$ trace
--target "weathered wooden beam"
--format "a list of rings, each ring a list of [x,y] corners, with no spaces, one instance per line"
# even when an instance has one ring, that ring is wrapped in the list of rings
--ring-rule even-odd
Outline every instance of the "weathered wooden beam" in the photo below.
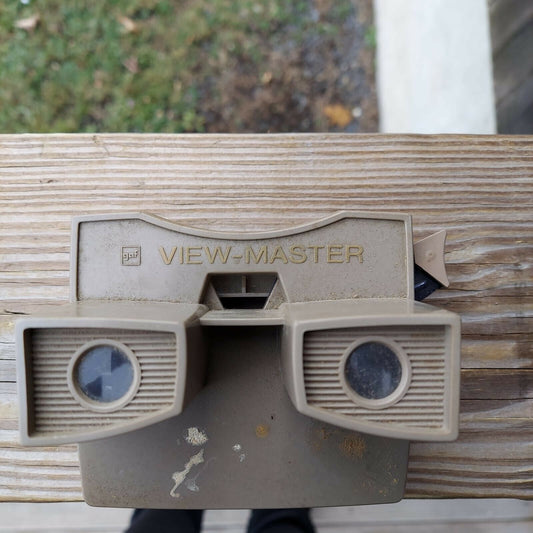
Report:
[[[461,428],[459,439],[453,443],[412,443],[406,495],[421,497],[533,497],[533,220],[533,137],[474,136],[344,135],[116,135],[0,135],[0,500],[76,500],[81,498],[77,457],[74,447],[24,449],[18,446],[13,326],[18,314],[35,311],[44,304],[65,302],[68,298],[70,223],[73,214],[147,211],[180,223],[218,230],[253,230],[277,228],[308,222],[342,209],[395,211],[412,214],[415,240],[443,228],[448,230],[446,257],[451,286],[431,296],[432,303],[461,314],[463,322]]]

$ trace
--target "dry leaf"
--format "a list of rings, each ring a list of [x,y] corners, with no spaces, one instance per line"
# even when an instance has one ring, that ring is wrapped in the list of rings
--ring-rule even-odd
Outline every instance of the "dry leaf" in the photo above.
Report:
[[[40,15],[37,14],[30,17],[22,19],[20,19],[15,22],[15,27],[28,31],[30,31],[34,30],[38,23],[40,19]]]
[[[337,126],[343,128],[347,126],[351,121],[353,117],[351,111],[343,105],[339,104],[326,105],[323,111],[332,126]]]
[[[122,25],[125,32],[128,33],[134,33],[138,31],[138,25],[131,19],[125,16],[120,16],[122,17],[118,17],[118,22]]]
[[[127,69],[131,73],[135,74],[139,72],[138,61],[137,57],[135,56],[130,56],[130,57],[126,59],[123,63],[123,64]]]
[[[268,71],[265,71],[261,77],[261,82],[266,85],[270,83],[272,81],[273,77],[273,76],[272,72]]]

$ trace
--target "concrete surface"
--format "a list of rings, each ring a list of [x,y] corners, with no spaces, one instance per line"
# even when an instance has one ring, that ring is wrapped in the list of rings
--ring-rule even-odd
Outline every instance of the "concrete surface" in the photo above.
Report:
[[[380,131],[387,133],[466,133],[491,134],[496,132],[495,110],[488,6],[486,0],[374,0],[374,14],[377,33],[377,79]]]
[[[514,500],[466,500],[405,500],[396,504],[353,507],[340,507],[313,509],[312,514],[318,533],[339,533],[350,532],[376,533],[380,532],[401,533],[408,531],[431,533],[449,532],[462,533],[483,532],[528,533],[533,531],[533,502]],[[114,533],[122,531],[127,526],[131,513],[130,509],[92,508],[83,503],[62,503],[48,504],[26,503],[1,503],[0,508],[0,533],[42,532],[103,532]],[[222,531],[226,533],[243,532],[249,515],[248,510],[223,510],[219,511],[206,511],[203,524],[205,532]]]

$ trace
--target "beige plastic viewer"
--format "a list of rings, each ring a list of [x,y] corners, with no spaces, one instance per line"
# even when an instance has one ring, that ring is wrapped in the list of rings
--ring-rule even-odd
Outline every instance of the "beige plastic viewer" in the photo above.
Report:
[[[415,301],[415,262],[436,283],[448,283],[443,264],[444,234],[439,234],[416,245],[414,258],[410,217],[402,214],[343,212],[306,226],[260,233],[220,233],[181,226],[147,214],[80,216],[72,224],[71,303],[16,322],[21,443],[40,446],[79,443],[84,497],[91,505],[170,508],[307,507],[391,502],[402,498],[410,440],[454,440],[458,430],[460,357],[460,319],[455,314]]]

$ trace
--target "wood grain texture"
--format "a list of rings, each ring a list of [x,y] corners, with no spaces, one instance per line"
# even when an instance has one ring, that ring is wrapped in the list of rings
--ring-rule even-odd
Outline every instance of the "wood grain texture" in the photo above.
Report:
[[[489,0],[489,9],[491,28],[491,37],[493,54],[498,54],[505,46],[520,30],[533,21],[533,3],[522,0]]]
[[[260,135],[117,135],[0,135],[0,500],[77,500],[82,496],[75,447],[25,449],[18,447],[13,328],[18,313],[32,312],[44,304],[65,302],[68,298],[70,222],[74,214],[147,211],[180,223],[218,230],[265,230],[309,222],[342,209],[395,211],[412,214],[415,240],[443,228],[448,230],[446,257],[451,286],[430,297],[434,304],[461,314],[463,321],[461,435],[455,443],[412,443],[406,495],[421,497],[506,497],[533,498],[533,228],[533,137],[524,136]]]
[[[533,46],[533,2],[525,0],[489,0],[493,66],[494,90],[497,103],[496,109],[497,113],[498,131],[502,133],[533,133],[533,57],[531,53]]]

